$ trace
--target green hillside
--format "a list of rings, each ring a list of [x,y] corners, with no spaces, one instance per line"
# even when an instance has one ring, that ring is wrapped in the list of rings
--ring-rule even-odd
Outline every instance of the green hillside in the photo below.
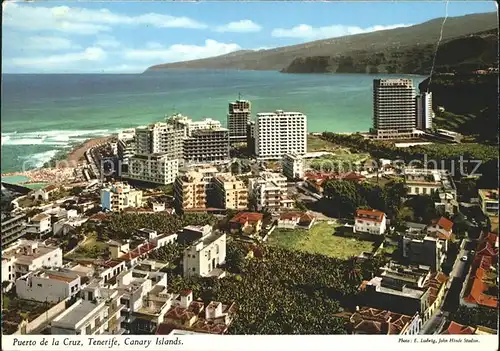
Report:
[[[288,68],[295,61],[292,67],[297,67],[301,59],[305,62],[321,62],[309,65],[313,70],[302,69],[303,72],[328,72],[332,71],[317,67],[328,66],[324,62],[335,56],[338,66],[334,71],[345,72],[353,72],[362,71],[350,62],[368,60],[376,66],[377,60],[396,61],[388,63],[387,67],[394,66],[393,73],[406,73],[407,66],[412,67],[418,65],[427,66],[438,41],[442,24],[443,17],[413,26],[315,41],[297,45],[276,48],[268,50],[252,51],[247,50],[220,56],[197,60],[157,65],[150,67],[147,71],[170,68],[189,69],[233,69],[301,71],[297,68]],[[470,34],[484,32],[498,27],[496,13],[484,13],[448,18],[443,29],[443,41],[466,36]],[[399,61],[398,53],[402,53],[403,57],[414,57],[414,64],[411,60],[407,63]],[[415,55],[405,55],[405,51],[415,51]]]

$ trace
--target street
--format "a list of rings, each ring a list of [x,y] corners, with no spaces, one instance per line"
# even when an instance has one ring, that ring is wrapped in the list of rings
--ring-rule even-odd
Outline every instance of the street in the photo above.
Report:
[[[450,312],[454,312],[459,307],[460,299],[460,295],[470,264],[471,258],[470,256],[469,245],[465,245],[466,249],[460,250],[457,256],[457,259],[449,275],[449,280],[442,305],[435,313],[422,327],[420,334],[425,335],[430,335],[439,332],[446,322],[446,317]],[[463,255],[468,257],[467,261],[462,261]]]

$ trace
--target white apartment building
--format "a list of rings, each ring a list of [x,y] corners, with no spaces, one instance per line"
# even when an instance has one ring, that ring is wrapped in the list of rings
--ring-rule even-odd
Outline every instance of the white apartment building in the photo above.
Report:
[[[100,197],[101,199],[101,207],[102,209],[116,212],[120,212],[124,209],[128,207],[142,207],[142,191],[131,188],[129,184],[122,182],[116,182],[114,183],[105,185],[105,186],[101,191]]]
[[[406,168],[404,171],[404,176],[406,184],[408,188],[408,196],[423,195],[430,195],[436,192],[444,194],[448,194],[451,200],[456,200],[457,196],[455,184],[449,173],[445,170],[426,168]]]
[[[282,166],[283,174],[289,179],[304,179],[304,160],[302,155],[295,153],[288,153],[283,156]]]
[[[126,330],[120,326],[124,319],[121,315],[124,305],[120,303],[121,296],[118,290],[105,288],[102,280],[95,279],[88,284],[80,293],[80,299],[58,316],[51,322],[51,334],[56,335],[118,335],[123,334]]]
[[[229,103],[228,113],[227,118],[227,126],[229,130],[230,138],[230,142],[233,143],[245,142],[247,138],[247,123],[250,122],[251,106],[250,101],[241,99]]]
[[[26,232],[30,234],[34,234],[40,236],[48,233],[52,231],[51,216],[48,214],[44,213],[40,213],[32,217],[31,217],[26,225]]]
[[[144,182],[164,185],[173,183],[179,172],[179,159],[171,157],[164,153],[162,154],[136,154],[129,159],[128,171],[124,176],[125,178]]]
[[[38,241],[20,240],[13,246],[3,251],[2,252],[2,281],[13,281],[22,276],[32,271],[34,271],[43,267],[60,267],[63,263],[63,253],[60,247],[52,246],[48,246]]]
[[[175,129],[182,130],[185,137],[191,136],[193,131],[197,130],[210,129],[218,129],[222,128],[221,122],[208,118],[198,121],[194,121],[190,118],[186,116],[179,114],[174,115],[166,118],[166,123],[172,125]]]
[[[423,92],[416,97],[416,118],[417,128],[421,130],[428,130],[432,128],[432,120],[434,116],[432,105],[432,92]]]
[[[258,178],[249,179],[249,192],[255,196],[257,204],[257,210],[267,209],[274,212],[280,211],[282,209],[292,208],[294,204],[294,200],[288,198],[287,183],[287,179],[279,173],[267,172],[261,172]]]
[[[183,258],[183,273],[184,277],[197,276],[207,277],[208,276],[219,276],[222,272],[217,269],[219,265],[225,262],[226,256],[226,234],[221,234],[210,232],[205,232],[184,251]]]
[[[67,269],[52,270],[44,269],[27,273],[16,280],[16,293],[19,298],[29,300],[33,300],[41,302],[57,303],[66,299],[76,296],[80,290],[81,284],[81,277],[76,273]]]
[[[294,152],[301,155],[307,153],[307,116],[298,112],[286,112],[279,110],[273,113],[258,113],[256,119],[254,131],[255,147],[255,153],[259,159],[280,159],[284,154]]]
[[[416,126],[416,116],[415,91],[412,79],[375,79],[373,82],[373,127],[381,137],[404,132],[412,132]]]
[[[136,128],[136,150],[138,154],[165,154],[170,159],[181,159],[183,151],[182,149],[183,145],[184,131],[176,128],[172,125],[167,123],[157,122],[144,127]]]
[[[387,221],[385,213],[377,210],[367,210],[357,209],[355,217],[355,221],[354,232],[375,234],[380,235],[384,234],[387,228]]]

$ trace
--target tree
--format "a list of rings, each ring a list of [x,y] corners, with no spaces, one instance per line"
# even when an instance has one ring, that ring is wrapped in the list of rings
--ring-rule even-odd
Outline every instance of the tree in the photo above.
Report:
[[[357,190],[355,183],[349,181],[339,180],[328,180],[324,186],[324,196],[331,201],[334,209],[342,216],[352,216],[355,210],[362,205],[366,205],[366,201],[361,197]]]
[[[435,204],[434,200],[431,196],[427,195],[416,195],[406,202],[406,206],[411,207],[414,212],[414,217],[416,221],[424,223],[428,223],[432,220],[436,218],[438,214],[435,208]]]
[[[73,187],[70,191],[70,195],[75,196],[76,196],[80,195],[83,191],[84,190],[83,188],[79,186],[77,186]]]
[[[498,310],[495,308],[491,308],[479,307],[471,308],[464,306],[460,306],[457,311],[451,314],[450,319],[458,323],[474,327],[479,326],[483,326],[488,327],[493,329],[497,329],[498,315]]]

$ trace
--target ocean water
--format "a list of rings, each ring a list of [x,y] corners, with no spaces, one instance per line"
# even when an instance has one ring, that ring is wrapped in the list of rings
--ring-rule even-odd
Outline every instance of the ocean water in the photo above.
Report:
[[[73,146],[89,138],[107,135],[123,129],[163,120],[165,116],[177,112],[190,116],[195,120],[209,117],[222,121],[225,125],[228,103],[239,96],[252,101],[252,116],[259,112],[270,112],[278,109],[302,112],[308,116],[308,132],[330,131],[335,132],[367,131],[371,127],[372,109],[372,79],[388,77],[383,75],[345,74],[283,74],[272,71],[170,70],[145,74],[122,74],[110,75],[88,74],[50,74],[2,75],[1,120],[1,173],[12,172],[41,166],[59,152],[70,151]],[[411,76],[416,85],[425,78],[420,76]]]

